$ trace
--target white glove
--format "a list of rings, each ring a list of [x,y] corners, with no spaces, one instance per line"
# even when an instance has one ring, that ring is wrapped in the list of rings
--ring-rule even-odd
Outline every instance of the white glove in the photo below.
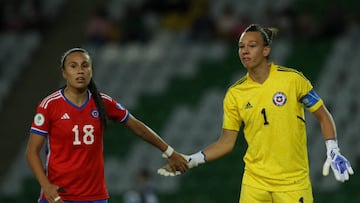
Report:
[[[344,182],[349,179],[349,173],[350,175],[354,174],[354,172],[351,166],[349,161],[343,156],[340,154],[340,150],[339,148],[336,140],[328,140],[324,143],[326,144],[327,152],[327,158],[323,166],[323,175],[326,176],[329,174],[329,168],[331,167],[335,177],[337,181]]]
[[[187,161],[187,165],[189,169],[196,167],[200,164],[206,163],[205,154],[201,151],[198,152],[191,155],[187,155],[181,154]],[[171,171],[169,166],[167,165],[166,165],[163,167],[158,169],[157,172],[159,174],[165,176],[174,176],[181,175],[181,173],[180,171],[176,171],[175,173]]]

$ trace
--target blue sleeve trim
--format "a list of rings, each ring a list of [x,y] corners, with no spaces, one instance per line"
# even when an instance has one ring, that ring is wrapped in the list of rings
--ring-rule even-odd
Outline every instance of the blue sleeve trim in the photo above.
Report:
[[[30,133],[39,134],[37,135],[46,136],[44,137],[48,136],[48,133],[34,128],[31,128]]]
[[[127,110],[127,113],[124,119],[120,121],[122,122],[122,123],[127,121],[129,119],[130,115],[130,114]]]
[[[302,97],[300,101],[304,104],[306,108],[310,108],[315,105],[315,104],[321,100],[319,96],[315,91],[313,88],[309,93]]]

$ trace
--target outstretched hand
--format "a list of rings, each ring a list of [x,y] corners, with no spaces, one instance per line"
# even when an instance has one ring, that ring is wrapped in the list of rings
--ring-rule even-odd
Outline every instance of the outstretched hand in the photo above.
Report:
[[[339,151],[330,151],[331,155],[327,157],[327,158],[323,166],[323,175],[326,176],[329,174],[329,173],[330,166],[334,174],[336,180],[342,182],[349,180],[349,175],[355,174],[351,166],[349,161],[343,156],[341,155]]]
[[[187,168],[190,169],[198,166],[198,165],[206,162],[205,156],[203,152],[201,150],[200,152],[190,155],[179,154],[186,160],[187,166]],[[172,169],[168,164],[158,169],[157,172],[159,175],[168,176],[175,176],[180,175],[186,171],[172,170],[170,169]]]
[[[167,158],[168,164],[166,166],[167,170],[173,173],[174,173],[178,172],[183,173],[187,170],[188,170],[187,159],[180,154],[176,152],[173,152],[171,156]]]
[[[342,182],[349,180],[349,175],[355,174],[351,166],[349,161],[342,155],[341,156],[340,150],[335,140],[329,140],[326,142],[327,152],[327,158],[323,166],[323,176],[327,176],[329,173],[330,166],[334,174],[336,180]]]

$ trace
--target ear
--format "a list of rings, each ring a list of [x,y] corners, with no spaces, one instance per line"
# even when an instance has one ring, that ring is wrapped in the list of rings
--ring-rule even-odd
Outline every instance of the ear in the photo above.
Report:
[[[66,81],[66,75],[65,70],[66,69],[62,68],[61,67],[62,76]]]
[[[271,47],[269,46],[265,46],[263,50],[263,55],[264,57],[268,57],[269,56],[271,51]]]

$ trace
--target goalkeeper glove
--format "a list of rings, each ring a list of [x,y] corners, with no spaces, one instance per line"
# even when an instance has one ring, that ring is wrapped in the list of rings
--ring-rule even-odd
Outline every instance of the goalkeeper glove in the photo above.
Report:
[[[191,155],[187,155],[181,154],[187,161],[188,168],[190,169],[195,167],[206,162],[205,153],[204,155],[203,151],[200,151]],[[171,171],[169,166],[167,165],[166,165],[163,167],[158,169],[158,174],[165,176],[176,176],[181,174],[181,172],[179,171],[173,172]]]
[[[335,177],[337,181],[344,182],[349,179],[349,173],[351,176],[354,172],[351,166],[349,161],[343,156],[340,154],[340,150],[338,146],[337,142],[338,141],[330,139],[332,140],[326,140],[325,142],[327,150],[327,158],[323,166],[323,175],[326,176],[329,174],[329,168],[331,167]]]

